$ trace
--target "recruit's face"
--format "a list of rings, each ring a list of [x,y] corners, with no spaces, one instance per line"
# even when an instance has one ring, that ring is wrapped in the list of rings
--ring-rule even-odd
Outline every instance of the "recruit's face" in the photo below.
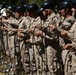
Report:
[[[61,11],[61,15],[64,16],[65,16],[65,10],[63,8]]]
[[[74,13],[76,12],[76,9],[74,8],[71,9],[73,14]]]
[[[15,12],[15,17],[18,18],[19,18],[20,14],[17,12]]]
[[[8,18],[10,16],[9,12],[10,14],[9,10],[6,10],[6,14]]]
[[[27,16],[29,16],[29,12],[26,12]]]
[[[43,11],[43,16],[46,16],[47,12],[46,14],[46,11]]]

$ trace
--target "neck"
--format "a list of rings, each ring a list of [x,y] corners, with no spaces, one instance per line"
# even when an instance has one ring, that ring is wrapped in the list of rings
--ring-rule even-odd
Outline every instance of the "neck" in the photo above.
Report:
[[[48,18],[52,15],[53,11],[51,11],[50,13],[49,11]]]
[[[70,17],[72,15],[67,15],[66,18]]]

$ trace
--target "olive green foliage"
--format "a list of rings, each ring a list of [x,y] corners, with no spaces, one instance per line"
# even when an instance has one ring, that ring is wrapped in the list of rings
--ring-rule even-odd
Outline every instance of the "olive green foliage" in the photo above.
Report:
[[[3,4],[14,5],[27,4],[27,3],[31,4],[32,3],[36,3],[39,7],[41,5],[44,0],[0,0],[0,4]]]
[[[29,0],[29,4],[34,3],[35,3],[40,7],[42,3],[44,0]]]
[[[17,5],[24,4],[28,3],[28,0],[0,0],[0,4],[4,4],[13,5]]]
[[[47,1],[45,0],[0,0],[0,4],[3,4],[8,5],[6,4],[11,5],[18,5],[30,3],[29,4],[35,3],[40,7],[43,1]],[[62,1],[63,0],[53,0],[58,3]]]

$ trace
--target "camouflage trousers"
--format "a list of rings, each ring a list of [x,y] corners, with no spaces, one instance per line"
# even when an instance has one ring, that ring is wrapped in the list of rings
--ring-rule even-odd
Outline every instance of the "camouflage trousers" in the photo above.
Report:
[[[74,51],[72,51],[72,52],[68,50],[63,50],[66,52],[62,52],[65,54],[62,54],[66,56],[65,57],[64,59],[66,59],[62,61],[64,62],[65,60],[64,67],[64,75],[76,75],[76,56]]]
[[[7,49],[8,56],[9,54],[11,58],[14,58],[15,52],[15,45],[14,40],[14,36],[9,35],[8,38],[7,42],[8,40],[8,49],[7,47],[8,51]]]

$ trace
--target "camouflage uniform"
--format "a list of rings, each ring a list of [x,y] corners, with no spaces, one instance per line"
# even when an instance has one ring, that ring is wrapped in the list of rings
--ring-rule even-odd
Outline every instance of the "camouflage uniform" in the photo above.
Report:
[[[36,62],[35,57],[35,53],[34,49],[35,51],[34,46],[35,43],[32,43],[35,41],[34,37],[34,33],[32,34],[29,33],[30,37],[28,40],[29,40],[29,43],[27,45],[29,46],[28,50],[29,48],[29,54],[30,58],[29,56],[30,60],[29,58],[30,62],[30,74],[35,74],[36,72]],[[35,21],[35,18],[33,18],[29,17],[30,22],[29,25],[28,30],[31,29],[32,29],[33,22]]]
[[[41,57],[39,53],[40,53],[41,50],[41,45],[42,45],[42,38],[40,36],[34,36],[33,34],[34,34],[36,31],[40,30],[36,28],[37,25],[41,25],[42,22],[42,20],[40,19],[40,17],[37,17],[34,21],[30,27],[32,30],[33,32],[31,36],[32,39],[30,39],[30,42],[32,43],[32,51],[33,51],[33,54],[32,54],[33,58],[35,58],[35,60],[34,61],[36,62],[34,64],[35,66],[32,67],[35,67],[36,70],[37,70],[36,73],[37,73],[37,75],[39,75],[39,72],[41,72],[41,66],[40,65],[41,65]],[[33,55],[33,54],[35,54]],[[33,60],[33,59],[32,60]]]
[[[46,57],[45,55],[46,59],[46,63],[48,70],[48,74],[51,75],[49,74],[55,75],[57,71],[57,51],[59,48],[58,43],[57,39],[58,40],[57,36],[53,34],[48,35],[47,33],[50,32],[55,33],[53,32],[49,29],[50,24],[51,25],[53,25],[57,28],[58,28],[59,22],[60,22],[56,16],[55,13],[52,13],[50,17],[49,15],[49,17],[45,22],[43,26],[45,29],[47,27],[48,28],[48,32],[46,33],[45,34],[45,43],[46,49],[45,47],[46,51],[45,49],[46,52],[45,53]],[[51,58],[51,59],[50,60],[50,58]]]
[[[62,31],[66,31],[65,30],[67,31],[69,36],[71,36],[69,32],[71,31],[72,25],[75,21],[74,17],[71,16],[69,17],[63,21],[62,26],[61,24]],[[62,53],[62,58],[64,66],[64,71],[65,75],[68,75],[66,74],[71,73],[69,72],[71,71],[67,72],[67,67],[70,67],[66,64],[68,64],[69,59],[68,55],[69,57],[68,52],[69,54],[69,50],[63,50]],[[59,42],[61,49],[67,44],[72,42],[70,38],[69,40],[66,36],[66,39],[64,38],[59,37],[60,41]],[[68,28],[69,28],[69,29],[68,30]]]
[[[7,51],[8,47],[7,41],[8,37],[7,36],[8,34],[7,33],[9,32],[3,31],[3,35],[4,45],[5,50]],[[2,27],[1,25],[2,29],[5,27],[8,28],[8,23],[3,23]],[[7,53],[6,52],[6,54],[7,54]]]
[[[72,47],[73,51],[71,52],[69,52],[68,56],[72,57],[71,58],[71,59],[70,63],[71,61],[70,66],[70,70],[69,68],[70,72],[69,75],[75,75],[76,73],[76,65],[75,67],[76,63],[75,65],[76,61],[76,58],[75,60],[76,56],[76,50],[75,52],[76,48],[76,43],[75,38],[76,40],[76,34],[75,36],[76,32],[75,30],[76,26],[75,27],[76,24],[74,23],[71,28],[69,32],[68,31],[68,36],[69,38],[72,42]]]
[[[18,29],[20,29],[22,34],[22,37],[18,37],[20,50],[21,54],[21,60],[20,61],[22,62],[23,66],[24,69],[26,74],[30,74],[30,67],[29,69],[30,65],[29,66],[30,62],[29,53],[28,47],[26,41],[25,37],[26,38],[27,37],[28,39],[28,36],[26,36],[26,31],[27,31],[30,23],[30,21],[29,17],[21,17],[23,18],[19,19],[19,25]]]
[[[12,18],[8,18],[8,23],[9,21],[8,26],[8,46],[11,58],[14,58],[15,48],[15,47],[14,43],[15,45],[14,41],[15,43],[14,38],[15,33],[10,30],[15,29],[17,29],[18,25],[18,22],[15,18],[11,17]]]
[[[11,58],[14,58],[14,47],[15,49],[14,42],[14,32],[12,32],[12,29],[16,29],[18,25],[17,26],[18,22],[15,18],[12,17],[7,19],[9,21],[7,22],[2,23],[5,24],[3,26],[8,29],[8,32],[5,32],[4,30],[3,36],[4,34],[4,38],[5,44],[6,54],[10,55]]]

